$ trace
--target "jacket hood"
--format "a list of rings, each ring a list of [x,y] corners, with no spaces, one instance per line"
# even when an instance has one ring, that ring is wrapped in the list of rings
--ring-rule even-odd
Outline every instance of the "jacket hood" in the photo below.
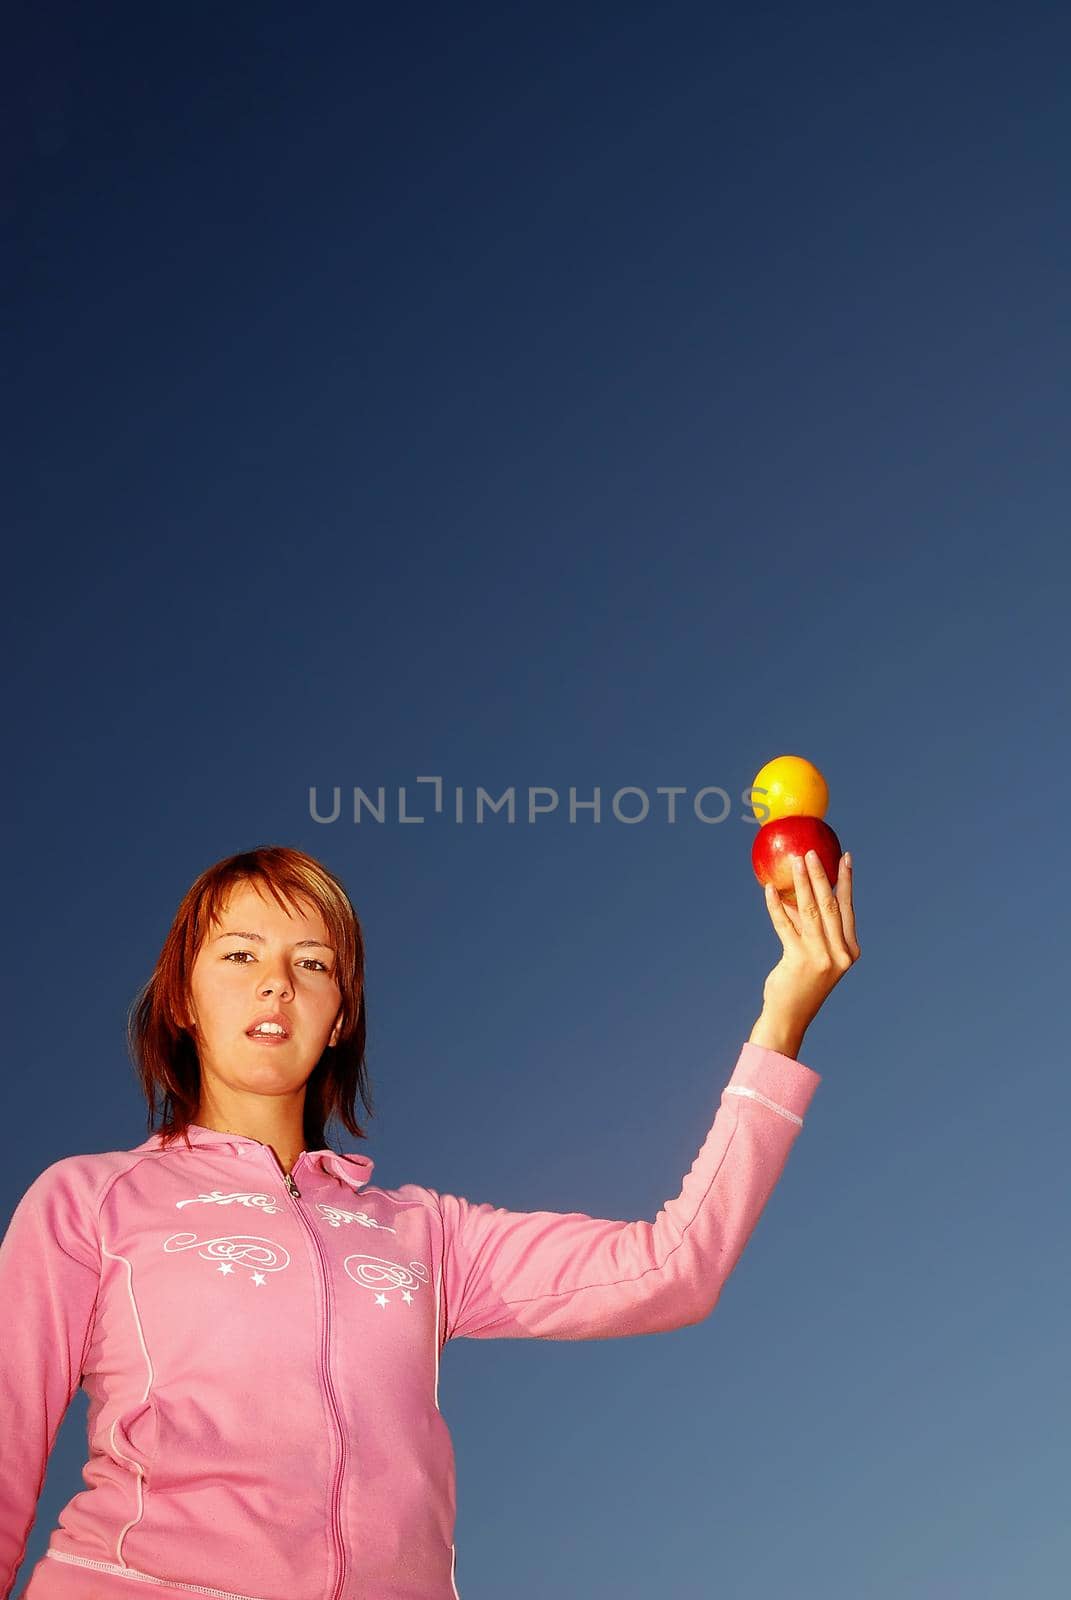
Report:
[[[374,1166],[372,1157],[356,1152],[338,1152],[329,1148],[301,1152],[295,1166],[301,1161],[312,1163],[356,1189],[369,1184]],[[242,1147],[264,1143],[248,1136],[218,1131],[191,1122],[186,1129],[191,1145],[201,1147],[228,1148],[236,1154]],[[164,1148],[162,1134],[157,1131],[135,1148],[139,1151],[150,1151]],[[178,1152],[187,1153],[184,1137],[180,1137],[169,1145],[167,1153]]]

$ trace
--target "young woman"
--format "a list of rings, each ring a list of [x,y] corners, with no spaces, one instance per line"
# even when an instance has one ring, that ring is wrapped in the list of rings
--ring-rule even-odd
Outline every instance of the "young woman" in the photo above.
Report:
[[[325,1147],[325,1126],[333,1116],[358,1140],[357,1096],[373,1115],[365,1067],[364,947],[361,926],[341,882],[310,856],[284,847],[232,855],[206,871],[183,897],[150,980],[131,1011],[130,1043],[153,1123],[163,1096],[161,1127],[134,1149],[65,1157],[44,1170],[19,1201],[0,1249],[0,1300],[6,1311],[0,1363],[0,1600],[10,1597],[59,1424],[80,1382],[90,1398],[85,1488],[69,1501],[19,1600],[190,1600],[456,1600],[454,1452],[438,1403],[439,1356],[449,1338],[605,1339],[692,1326],[710,1315],[783,1169],[821,1077],[795,1059],[808,1023],[857,955],[849,858],[843,857],[834,892],[818,862],[795,863],[796,909],[769,891],[766,902],[784,951],[766,981],[763,1006],[680,1193],[650,1223],[595,1219],[580,1213],[515,1213],[410,1183],[391,1190],[371,1185],[372,1159]]]

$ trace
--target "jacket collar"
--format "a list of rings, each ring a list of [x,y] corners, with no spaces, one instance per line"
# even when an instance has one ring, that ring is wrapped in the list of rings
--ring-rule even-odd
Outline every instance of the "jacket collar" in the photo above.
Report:
[[[303,1152],[307,1162],[313,1163],[355,1188],[363,1187],[369,1182],[374,1166],[373,1158],[357,1152],[338,1152],[328,1148]],[[255,1145],[263,1143],[249,1137],[215,1130],[191,1122],[186,1130],[192,1146],[227,1147],[233,1154],[240,1145]],[[162,1148],[162,1134],[156,1131],[134,1149],[141,1151],[149,1151]],[[185,1140],[181,1136],[168,1148],[185,1151]]]

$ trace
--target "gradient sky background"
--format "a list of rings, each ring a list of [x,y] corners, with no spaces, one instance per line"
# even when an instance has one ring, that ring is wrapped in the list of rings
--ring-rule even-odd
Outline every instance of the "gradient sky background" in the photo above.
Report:
[[[260,843],[310,849],[343,878],[365,927],[376,1182],[416,1182],[509,1207],[653,1219],[702,1144],[780,948],[749,866],[754,828],[738,798],[770,756],[805,753],[830,781],[829,821],[855,857],[861,960],[827,1001],[798,1054],[823,1078],[783,1175],[711,1318],[667,1335],[585,1343],[458,1341],[444,1353],[439,1398],[458,1453],[457,1583],[463,1600],[954,1600],[1053,1600],[1068,1593],[1067,823],[1070,19],[1065,5],[614,6],[40,5],[20,7],[7,42],[16,90],[7,157],[11,462],[8,548],[10,832],[2,1221],[38,1172],[65,1154],[132,1147],[150,1131],[124,1042],[125,1018],[186,887],[213,860]],[[421,774],[465,791],[553,786],[562,809],[537,823],[398,822],[397,788],[425,813]],[[78,1392],[54,1448],[21,1582],[82,1478],[86,1405]],[[393,792],[388,823],[313,822],[309,788]],[[667,822],[654,790],[720,784],[733,799],[725,823]],[[657,804],[642,825],[613,821],[608,801],[621,785],[644,786]],[[567,821],[569,787],[603,794],[604,822]]]

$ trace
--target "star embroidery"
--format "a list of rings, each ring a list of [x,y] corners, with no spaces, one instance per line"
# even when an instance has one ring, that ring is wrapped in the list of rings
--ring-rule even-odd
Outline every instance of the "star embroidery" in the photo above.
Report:
[[[402,1296],[403,1300],[407,1303],[411,1304],[413,1299],[412,1295],[408,1290],[404,1290]]]
[[[378,1293],[375,1297],[376,1303],[381,1306],[386,1307],[387,1303],[386,1294]]]
[[[266,1282],[266,1278],[264,1274],[255,1271],[252,1275],[252,1280],[255,1285],[261,1285]]]
[[[220,1273],[225,1275],[233,1273],[233,1265],[228,1262],[220,1263],[219,1270]]]

